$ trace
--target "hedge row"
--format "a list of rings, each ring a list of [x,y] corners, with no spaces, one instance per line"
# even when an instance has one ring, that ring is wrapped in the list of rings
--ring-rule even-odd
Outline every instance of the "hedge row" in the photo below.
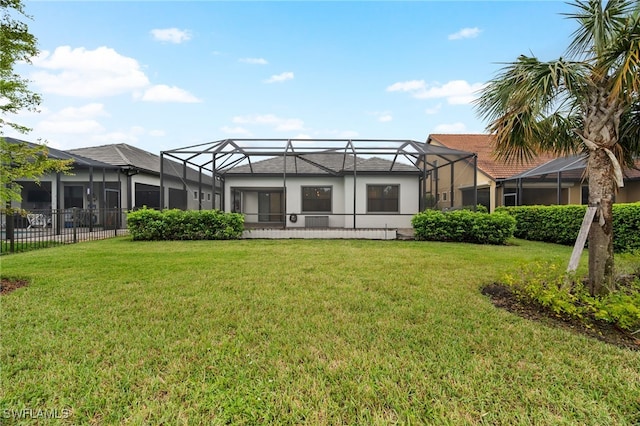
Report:
[[[412,225],[414,229],[414,237],[418,240],[464,242],[483,244],[505,244],[507,240],[513,236],[516,223],[515,219],[508,214],[498,213],[491,214],[464,210],[445,212],[434,210],[427,210],[417,214],[412,219]]]
[[[130,234],[134,240],[223,240],[240,238],[244,229],[244,217],[237,213],[227,213],[217,210],[184,211],[176,209],[160,211],[146,208],[128,213],[127,223]]]
[[[570,205],[568,206],[534,206],[500,207],[496,211],[508,213],[516,218],[516,223],[515,237],[524,239],[570,245],[574,244],[580,229],[587,207],[583,205]],[[640,203],[631,204],[613,204],[613,218],[614,252],[623,252],[640,250]]]

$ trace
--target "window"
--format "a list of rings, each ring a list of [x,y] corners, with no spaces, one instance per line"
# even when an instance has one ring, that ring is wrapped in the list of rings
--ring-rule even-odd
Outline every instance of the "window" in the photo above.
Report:
[[[194,191],[194,200],[197,200],[198,198],[198,191]]]
[[[399,212],[399,185],[367,185],[367,211],[371,213],[384,212],[391,212],[395,213]]]
[[[80,208],[84,208],[84,190],[83,186],[64,186],[64,208],[70,208],[75,207]]]
[[[211,193],[207,193],[207,201],[211,201]]]
[[[302,187],[302,212],[326,212],[328,213],[332,211],[332,187]]]
[[[443,201],[447,201],[447,192],[443,192],[442,195],[442,199]]]

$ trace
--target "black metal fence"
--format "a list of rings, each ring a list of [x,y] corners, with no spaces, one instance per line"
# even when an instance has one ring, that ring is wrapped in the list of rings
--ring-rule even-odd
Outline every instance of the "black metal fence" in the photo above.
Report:
[[[63,244],[75,243],[83,241],[104,239],[128,234],[126,222],[126,211],[122,209],[85,209],[74,208],[61,210],[34,210],[8,213],[4,211],[0,212],[0,254],[20,252]]]

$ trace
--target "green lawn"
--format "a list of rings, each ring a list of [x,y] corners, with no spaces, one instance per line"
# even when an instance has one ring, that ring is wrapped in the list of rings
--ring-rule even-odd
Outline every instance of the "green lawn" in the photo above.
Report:
[[[186,242],[133,242],[126,237],[35,251],[2,257],[2,275],[31,278],[32,284],[1,298],[1,349],[0,424],[15,424],[43,412],[69,418],[55,421],[77,424],[362,424],[619,425],[640,423],[640,354],[520,318],[496,308],[478,290],[526,262],[556,262],[566,265],[572,248],[521,241],[502,247],[405,241],[334,241],[314,240]]]

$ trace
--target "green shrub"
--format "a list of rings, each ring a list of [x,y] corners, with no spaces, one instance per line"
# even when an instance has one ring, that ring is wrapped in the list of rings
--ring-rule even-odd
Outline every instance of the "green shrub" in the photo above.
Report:
[[[495,211],[508,213],[516,218],[516,227],[514,237],[530,240],[547,242],[568,245],[573,245],[578,235],[587,207],[583,205],[569,205],[567,206],[532,206],[500,207]],[[618,253],[632,251],[640,249],[640,202],[631,204],[613,204],[613,219],[614,251]]]
[[[419,240],[464,242],[484,244],[505,244],[508,239],[512,237],[515,227],[515,219],[509,215],[497,213],[491,214],[461,210],[446,212],[442,212],[434,210],[427,210],[417,214],[412,219],[415,239]]]
[[[603,296],[590,296],[583,283],[574,276],[568,275],[561,270],[557,265],[535,264],[529,266],[515,275],[504,276],[503,283],[511,288],[516,297],[529,303],[533,302],[561,317],[578,319],[588,325],[591,321],[598,320],[614,324],[621,329],[632,331],[640,329],[640,279],[636,278],[633,282],[615,291]]]
[[[240,238],[244,229],[244,217],[237,213],[226,213],[219,210],[184,211],[175,209],[160,211],[144,208],[143,209],[129,213],[127,220],[129,231],[134,240],[212,240],[235,239]]]

